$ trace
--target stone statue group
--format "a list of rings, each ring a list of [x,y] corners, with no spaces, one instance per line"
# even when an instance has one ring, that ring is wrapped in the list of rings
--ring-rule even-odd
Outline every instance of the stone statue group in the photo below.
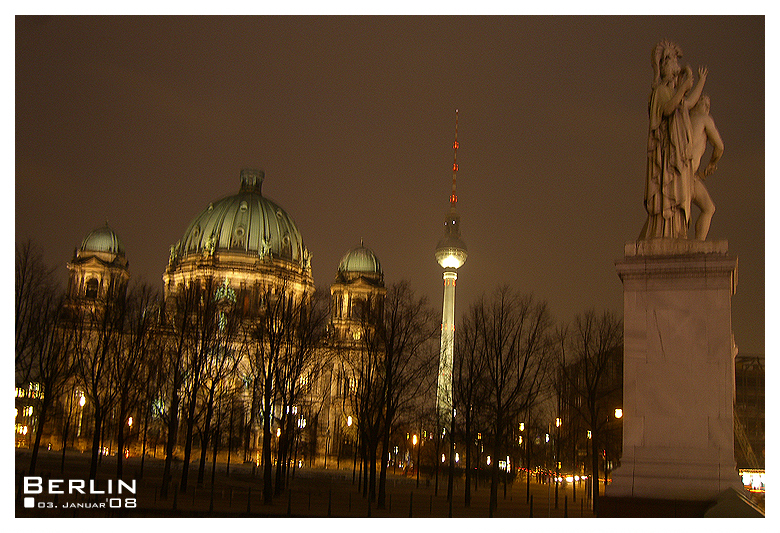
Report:
[[[662,41],[653,48],[651,56],[654,76],[649,103],[649,126],[645,205],[648,215],[639,239],[669,238],[687,239],[692,204],[702,210],[695,224],[695,238],[702,241],[706,239],[715,207],[703,181],[716,170],[718,161],[723,154],[724,146],[710,113],[710,100],[703,92],[708,71],[706,67],[699,67],[696,84],[691,67],[680,68],[679,59],[682,55],[680,47],[669,41]],[[710,160],[703,170],[698,169],[709,142],[714,147]]]

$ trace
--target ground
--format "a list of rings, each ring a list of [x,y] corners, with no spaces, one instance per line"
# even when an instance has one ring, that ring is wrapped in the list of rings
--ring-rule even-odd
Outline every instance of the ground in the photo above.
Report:
[[[450,513],[445,475],[439,478],[438,495],[435,490],[435,480],[421,475],[418,489],[416,478],[388,471],[386,509],[378,509],[363,496],[353,475],[351,462],[337,469],[330,463],[328,469],[304,467],[296,470],[288,488],[269,505],[262,504],[262,473],[251,464],[231,464],[228,476],[225,462],[218,462],[213,487],[209,461],[203,485],[197,487],[197,462],[190,465],[188,490],[182,494],[178,489],[182,463],[174,462],[172,487],[167,499],[160,498],[163,460],[146,457],[142,473],[140,457],[130,457],[124,461],[125,482],[136,479],[136,493],[118,494],[115,457],[102,457],[95,488],[108,494],[48,494],[48,479],[66,479],[60,486],[67,492],[68,480],[87,479],[89,470],[89,454],[67,452],[64,472],[60,471],[61,452],[45,451],[40,453],[35,475],[43,478],[44,493],[39,495],[23,494],[23,477],[29,469],[30,451],[16,450],[16,517],[329,517],[449,517]],[[508,518],[545,517],[593,517],[583,485],[576,488],[576,499],[571,484],[559,485],[557,509],[555,502],[555,483],[539,483],[533,475],[529,484],[530,494],[527,502],[525,478],[499,488],[498,507],[494,516]],[[469,508],[464,507],[464,480],[456,479],[451,517],[488,518],[489,485],[481,482],[472,493],[472,502]],[[112,480],[113,495],[107,493],[108,480]],[[25,508],[25,496],[32,507]],[[89,493],[87,480],[84,491]]]

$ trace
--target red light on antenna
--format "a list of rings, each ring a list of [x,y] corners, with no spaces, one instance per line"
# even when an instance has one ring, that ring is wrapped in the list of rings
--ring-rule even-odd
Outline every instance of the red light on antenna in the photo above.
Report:
[[[459,146],[459,144],[456,140],[453,145],[453,149],[457,150]]]
[[[450,202],[453,203],[457,203],[457,195],[453,194],[452,194],[450,198]]]
[[[453,166],[453,171],[457,172],[458,171],[458,167],[457,163],[454,163]]]

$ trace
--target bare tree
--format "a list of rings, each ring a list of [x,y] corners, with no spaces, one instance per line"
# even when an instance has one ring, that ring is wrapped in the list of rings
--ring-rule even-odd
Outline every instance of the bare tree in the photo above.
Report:
[[[157,303],[157,295],[153,288],[147,285],[138,285],[127,296],[125,341],[121,350],[117,352],[111,366],[113,381],[116,385],[117,441],[117,477],[122,480],[124,452],[130,414],[137,410],[147,389],[142,381],[147,360],[152,354],[153,328],[156,315],[153,311]]]
[[[462,421],[458,433],[465,444],[465,474],[464,503],[465,507],[470,507],[471,499],[472,454],[475,443],[476,430],[481,417],[484,417],[482,408],[487,398],[486,377],[486,359],[480,356],[485,347],[480,344],[485,341],[483,336],[475,334],[476,327],[479,322],[479,307],[471,307],[464,318],[463,323],[457,334],[453,378],[453,385],[454,403],[459,409],[457,416],[457,422]]]
[[[207,449],[215,407],[215,403],[219,400],[218,396],[225,388],[229,388],[229,382],[239,364],[245,348],[243,344],[236,342],[241,316],[236,311],[235,306],[236,300],[234,291],[225,284],[217,289],[215,300],[217,308],[217,328],[215,341],[212,348],[205,354],[203,373],[203,387],[205,394],[205,408],[204,427],[201,433],[201,453],[199,465],[197,483],[201,486],[204,478]],[[216,454],[217,440],[215,435],[214,442],[214,454]]]
[[[383,383],[382,390],[384,394],[381,463],[377,504],[378,508],[385,507],[387,461],[391,429],[401,411],[408,406],[430,387],[432,380],[426,380],[437,363],[438,352],[432,343],[438,331],[435,313],[429,306],[425,296],[418,299],[407,280],[391,285],[385,298],[383,316],[377,329],[381,341],[382,355],[382,367],[379,376]]]
[[[51,304],[41,305],[57,292],[54,277],[54,269],[46,266],[40,249],[31,239],[21,243],[17,243],[15,249],[15,358],[16,384],[28,383],[32,371],[34,344],[40,338],[40,330],[47,327],[46,322],[50,321],[47,312],[51,310]]]
[[[162,306],[159,304],[146,312],[151,315],[151,330],[149,334],[150,344],[147,348],[147,355],[142,360],[139,379],[142,388],[140,409],[142,417],[142,423],[140,476],[143,477],[146,456],[149,439],[150,427],[157,430],[155,434],[155,449],[159,434],[159,422],[163,421],[158,411],[165,391],[165,384],[168,379],[164,362],[166,340],[162,334],[164,330],[161,326],[162,314]]]
[[[591,486],[594,512],[598,511],[599,490],[598,486],[599,470],[599,458],[604,436],[602,431],[609,420],[609,400],[622,389],[622,375],[619,380],[610,375],[623,342],[622,320],[607,310],[598,316],[594,310],[590,310],[576,317],[573,326],[560,344],[560,356],[558,369],[562,386],[567,389],[566,398],[580,398],[569,405],[577,412],[591,432],[591,461],[592,481]]]
[[[223,301],[216,279],[209,277],[195,283],[195,301],[189,316],[188,337],[185,352],[185,372],[186,378],[183,383],[186,397],[184,454],[183,458],[180,488],[182,493],[187,491],[190,463],[195,429],[198,419],[199,395],[203,381],[206,377],[204,371],[209,355],[218,352],[220,316],[219,302]]]
[[[513,423],[535,402],[551,368],[553,353],[550,333],[552,321],[545,303],[535,301],[531,295],[524,296],[505,286],[496,290],[491,301],[486,301],[484,297],[475,305],[476,309],[470,312],[474,319],[475,334],[483,337],[480,343],[482,356],[485,360],[488,396],[487,408],[491,419],[493,457],[491,479],[489,514],[491,518],[497,506],[497,492],[499,477],[499,458],[503,456],[506,439],[510,437]]]
[[[162,346],[162,368],[166,369],[164,375],[168,378],[160,389],[168,394],[167,413],[160,413],[167,418],[166,451],[161,489],[161,495],[163,499],[167,498],[171,477],[171,468],[174,450],[177,442],[179,425],[179,412],[182,399],[181,390],[184,379],[185,367],[185,355],[190,336],[191,315],[198,304],[199,294],[199,289],[196,283],[188,283],[167,299],[160,329],[160,336],[168,341]]]
[[[76,337],[75,346],[75,366],[77,378],[91,407],[93,416],[93,434],[90,479],[96,478],[99,455],[103,452],[101,442],[105,423],[108,415],[113,408],[119,389],[112,367],[124,349],[125,336],[124,331],[127,314],[126,299],[122,296],[110,298],[98,305],[84,306],[73,309],[75,319],[72,323]]]
[[[376,459],[384,413],[383,406],[385,399],[384,381],[381,377],[383,348],[380,335],[377,331],[377,321],[381,319],[382,301],[368,298],[363,309],[371,309],[375,311],[362,314],[359,336],[359,342],[355,345],[344,346],[341,355],[343,370],[353,410],[356,415],[362,473],[362,487],[363,495],[374,501],[376,497]]]
[[[29,346],[32,359],[30,378],[38,383],[42,393],[37,404],[37,421],[29,473],[34,474],[39,448],[45,425],[49,420],[53,406],[60,398],[72,373],[72,367],[69,355],[73,342],[73,330],[63,326],[64,296],[54,294],[46,294],[40,302],[36,320],[38,327],[36,335],[32,338]]]
[[[275,486],[275,494],[280,495],[284,488],[288,464],[296,429],[306,413],[303,409],[303,402],[308,404],[310,416],[314,414],[311,410],[318,402],[307,400],[314,400],[318,392],[319,377],[329,362],[326,352],[320,350],[328,316],[327,301],[324,297],[324,292],[320,291],[309,295],[305,294],[290,300],[288,310],[284,315],[287,322],[281,345],[275,380],[280,407],[279,419],[280,435],[277,451],[277,466]]]
[[[287,362],[294,362],[290,368],[294,373],[303,369],[297,365],[294,353],[299,345],[300,327],[308,320],[306,306],[310,304],[308,295],[297,293],[287,281],[283,280],[280,284],[265,287],[261,295],[257,317],[246,326],[246,341],[250,347],[248,358],[253,379],[254,389],[259,395],[262,420],[263,442],[262,452],[263,458],[263,502],[270,505],[273,498],[271,447],[275,408],[281,399],[281,380],[285,381],[284,386],[289,386],[287,379],[295,376],[287,374],[284,369]],[[285,409],[281,408],[282,413],[277,413],[280,418]],[[298,354],[302,356],[309,348]]]

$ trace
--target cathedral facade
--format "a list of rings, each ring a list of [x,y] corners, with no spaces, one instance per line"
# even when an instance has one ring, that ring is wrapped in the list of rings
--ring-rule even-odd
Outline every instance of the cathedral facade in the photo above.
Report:
[[[210,298],[218,302],[217,314],[222,322],[227,304],[240,323],[228,343],[238,359],[228,374],[216,374],[205,365],[199,370],[203,375],[194,381],[191,368],[182,370],[179,410],[180,430],[185,415],[187,388],[210,386],[232,391],[229,449],[239,456],[243,449],[245,460],[260,461],[264,424],[270,424],[275,446],[289,423],[297,439],[295,452],[287,456],[301,462],[328,461],[354,454],[357,422],[349,400],[356,383],[349,369],[350,352],[359,349],[363,332],[369,321],[381,316],[385,287],[379,258],[363,244],[346,252],[339,264],[325,304],[328,313],[313,351],[292,374],[279,371],[265,376],[264,384],[273,381],[274,393],[269,412],[259,396],[257,382],[262,380],[252,358],[265,351],[268,338],[255,335],[269,309],[269,300],[282,296],[291,302],[312,302],[315,291],[310,254],[292,217],[282,207],[262,195],[263,171],[243,168],[237,193],[211,202],[189,222],[181,239],[170,247],[169,262],[163,274],[162,298],[157,308],[162,335],[175,336],[181,298],[197,289],[202,307]],[[106,224],[89,233],[68,264],[67,306],[74,314],[100,312],[105,303],[125,296],[130,278],[129,263],[118,234]],[[90,411],[83,391],[74,385],[69,389],[74,397],[58,402],[78,411]],[[162,413],[172,408],[168,393],[161,392],[146,401],[154,403],[152,412]],[[140,454],[141,437],[128,438],[127,449]],[[130,420],[144,420],[143,412],[133,412]],[[49,442],[58,440],[57,429],[50,430]],[[281,383],[286,379],[296,383]]]

